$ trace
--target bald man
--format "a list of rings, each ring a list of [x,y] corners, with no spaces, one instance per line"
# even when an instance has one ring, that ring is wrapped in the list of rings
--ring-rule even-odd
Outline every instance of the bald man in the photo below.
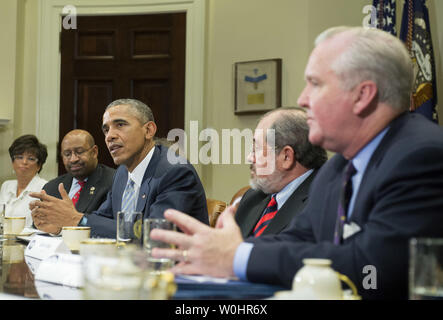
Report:
[[[96,210],[106,198],[106,196],[111,187],[115,170],[104,165],[98,163],[98,148],[91,134],[84,130],[75,129],[67,133],[63,139],[61,145],[61,156],[67,173],[56,178],[48,182],[43,188],[47,194],[62,199],[58,189],[59,184],[63,183],[64,187],[69,193],[69,195],[78,211],[88,213]]]

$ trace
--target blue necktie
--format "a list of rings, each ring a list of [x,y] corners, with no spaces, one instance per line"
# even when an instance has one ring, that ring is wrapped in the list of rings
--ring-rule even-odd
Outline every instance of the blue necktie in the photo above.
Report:
[[[134,181],[130,179],[129,178],[123,194],[122,201],[122,206],[121,211],[126,212],[134,212],[136,208]]]
[[[337,213],[337,218],[335,227],[334,238],[334,244],[338,245],[342,242],[343,229],[351,197],[352,197],[352,178],[356,171],[355,167],[353,166],[352,161],[349,161],[345,169],[344,178],[343,176],[342,186]]]

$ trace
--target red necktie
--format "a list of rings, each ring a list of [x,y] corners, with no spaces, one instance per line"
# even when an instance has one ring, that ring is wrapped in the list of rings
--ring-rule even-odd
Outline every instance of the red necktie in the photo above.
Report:
[[[75,194],[72,199],[73,204],[74,204],[75,207],[79,199],[80,193],[82,190],[85,184],[85,181],[77,181],[77,182],[80,186],[80,188]]]
[[[270,222],[275,215],[276,215],[278,208],[277,203],[275,197],[275,195],[273,195],[266,208],[261,218],[254,229],[253,232],[254,237],[259,237],[267,227]]]

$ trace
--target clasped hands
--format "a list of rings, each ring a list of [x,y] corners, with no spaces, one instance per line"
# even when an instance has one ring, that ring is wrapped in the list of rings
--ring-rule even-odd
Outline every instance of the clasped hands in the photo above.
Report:
[[[165,218],[176,224],[184,233],[179,232],[157,229],[152,230],[150,234],[152,239],[174,244],[177,249],[168,249],[154,248],[152,254],[156,258],[169,258],[180,262],[171,269],[172,272],[182,274],[202,274],[217,277],[230,277],[234,276],[233,267],[233,262],[236,250],[243,240],[240,230],[234,219],[235,210],[235,206],[229,206],[219,217],[215,228],[212,228],[188,215],[172,209],[166,210],[164,214]]]
[[[40,192],[34,192],[30,193],[30,196],[39,200],[32,201],[29,205],[35,227],[42,231],[53,234],[59,234],[63,226],[77,226],[83,215],[76,210],[62,183],[60,183],[58,187],[62,200],[46,194],[44,190]]]

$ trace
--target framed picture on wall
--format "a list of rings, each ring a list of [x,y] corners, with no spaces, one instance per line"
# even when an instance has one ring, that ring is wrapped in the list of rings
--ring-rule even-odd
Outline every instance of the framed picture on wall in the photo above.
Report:
[[[276,108],[281,107],[281,87],[282,59],[269,59],[265,60],[249,61],[235,63],[234,71],[235,75],[235,114],[259,113],[263,113]]]

